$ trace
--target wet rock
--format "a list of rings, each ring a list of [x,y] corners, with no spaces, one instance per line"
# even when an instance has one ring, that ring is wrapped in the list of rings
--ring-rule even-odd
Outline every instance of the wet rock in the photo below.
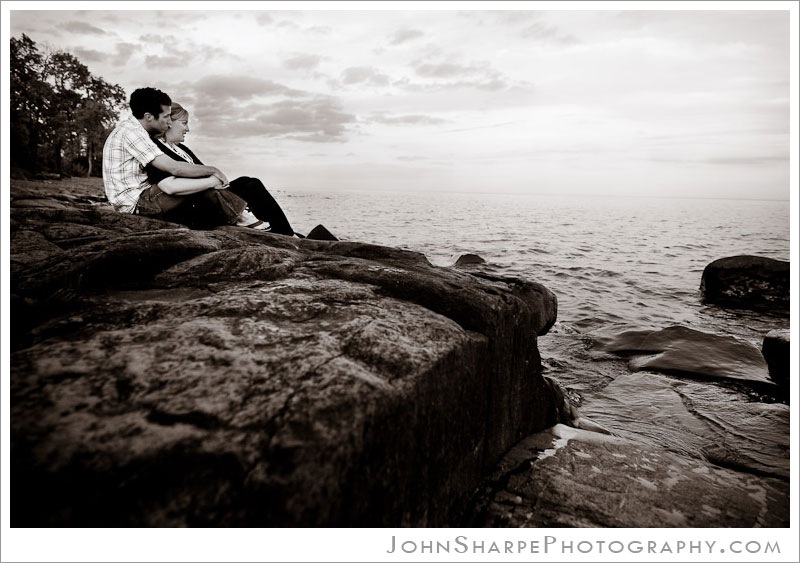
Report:
[[[790,364],[790,334],[789,330],[771,330],[765,337],[762,344],[762,353],[767,363],[770,377],[780,385],[788,388],[790,376],[789,372]]]
[[[580,413],[606,428],[613,434],[647,446],[663,448],[682,456],[705,460],[712,464],[742,472],[788,480],[790,472],[789,457],[790,413],[788,405],[753,401],[746,393],[722,386],[639,372],[618,377],[581,406]],[[747,421],[746,431],[742,431],[742,420]]]
[[[316,225],[308,234],[306,238],[314,240],[333,241],[340,240],[332,234],[329,230],[322,225]]]
[[[478,265],[486,263],[485,259],[476,254],[467,253],[460,256],[455,262],[454,266],[459,267],[473,265]]]
[[[741,255],[719,259],[706,266],[702,275],[700,288],[704,302],[728,307],[761,310],[788,314],[790,273],[789,262],[758,256]]]
[[[741,382],[764,392],[775,392],[776,386],[769,377],[766,361],[758,348],[745,341],[733,337],[716,335],[678,326],[674,326],[659,330],[633,330],[609,336],[595,335],[593,345],[596,350],[634,357],[629,362],[629,368],[634,371],[649,370],[684,376]]]
[[[497,471],[476,496],[473,518],[464,525],[495,527],[560,527],[651,528],[789,527],[788,480],[765,478],[712,465],[704,460],[677,455],[665,449],[560,425],[552,428],[524,439],[505,456]]]
[[[536,340],[555,322],[557,301],[547,288],[524,280],[479,277],[453,269],[433,267],[421,254],[354,242],[301,240],[235,227],[195,232],[174,224],[117,213],[97,201],[100,183],[12,184],[11,244],[12,272],[11,438],[12,522],[17,526],[445,526],[505,451],[525,435],[558,422],[562,402],[543,376]]]

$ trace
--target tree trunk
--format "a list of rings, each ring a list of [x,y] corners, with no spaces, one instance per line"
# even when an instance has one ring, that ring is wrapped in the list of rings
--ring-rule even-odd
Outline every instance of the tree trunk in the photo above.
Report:
[[[62,173],[62,147],[63,143],[60,141],[56,143],[54,156],[55,160],[55,172],[61,175]]]
[[[87,141],[87,158],[88,162],[86,176],[87,178],[91,177],[93,166],[93,160],[94,154],[93,147],[93,143]]]
[[[30,135],[28,141],[28,148],[27,161],[29,165],[29,170],[33,172],[38,172],[41,168],[41,164],[38,157],[38,141],[39,137],[37,129],[34,127],[29,127]]]

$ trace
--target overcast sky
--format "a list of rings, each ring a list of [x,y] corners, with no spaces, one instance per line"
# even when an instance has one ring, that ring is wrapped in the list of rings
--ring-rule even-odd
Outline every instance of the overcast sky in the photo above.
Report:
[[[192,112],[187,143],[205,162],[217,165],[231,177],[245,174],[261,177],[268,186],[286,189],[369,189],[703,196],[784,199],[789,198],[789,13],[785,11],[429,11],[412,2],[402,11],[366,10],[353,3],[346,10],[244,11],[154,11],[152,2],[133,4],[139,11],[11,11],[10,32],[14,38],[26,34],[41,47],[72,52],[96,75],[131,92],[139,86],[157,86]]]

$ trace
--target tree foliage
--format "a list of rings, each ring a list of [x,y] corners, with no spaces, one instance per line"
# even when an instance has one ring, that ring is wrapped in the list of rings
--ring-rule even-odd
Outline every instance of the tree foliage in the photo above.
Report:
[[[35,172],[48,171],[66,175],[79,174],[88,175],[100,175],[103,143],[125,103],[125,93],[121,86],[108,83],[90,73],[87,67],[71,54],[63,51],[40,53],[35,42],[23,34],[20,39],[11,38],[10,61],[11,78],[10,91],[11,166]]]

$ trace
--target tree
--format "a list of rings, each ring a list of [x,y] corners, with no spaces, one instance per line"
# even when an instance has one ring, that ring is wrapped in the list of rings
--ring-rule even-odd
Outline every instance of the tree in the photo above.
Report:
[[[21,39],[11,39],[10,60],[11,74],[10,91],[11,153],[11,164],[35,171],[40,168],[38,149],[44,133],[48,101],[51,97],[52,89],[42,78],[44,68],[42,58],[32,40],[23,34]]]
[[[107,83],[102,79],[90,76],[85,96],[76,110],[76,118],[79,147],[79,153],[86,157],[88,162],[87,176],[91,174],[96,166],[98,176],[101,172],[102,156],[102,146],[118,119],[121,109],[125,107],[126,97],[124,89],[119,85]]]
[[[12,153],[12,164],[33,171],[45,169],[64,174],[79,170],[87,176],[100,169],[99,163],[101,156],[98,150],[114,123],[125,100],[124,89],[92,75],[87,67],[71,54],[63,51],[56,51],[43,56],[37,51],[35,42],[23,34],[21,39],[11,39],[12,90],[11,95]]]

